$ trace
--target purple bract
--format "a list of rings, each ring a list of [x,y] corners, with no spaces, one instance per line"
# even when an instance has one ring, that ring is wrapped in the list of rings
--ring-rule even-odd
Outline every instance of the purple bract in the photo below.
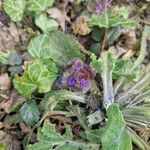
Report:
[[[72,77],[68,79],[68,85],[71,86],[75,86],[75,85],[77,82],[76,78],[74,77]]]
[[[80,82],[81,89],[82,87],[84,89],[89,87],[90,81],[88,80],[82,79]]]

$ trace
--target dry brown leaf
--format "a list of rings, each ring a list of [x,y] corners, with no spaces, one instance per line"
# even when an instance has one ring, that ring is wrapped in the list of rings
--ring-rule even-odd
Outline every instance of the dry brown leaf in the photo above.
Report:
[[[112,52],[114,54],[119,57],[123,55],[127,52],[127,49],[126,49],[122,47],[116,46],[110,46],[108,51]]]
[[[126,60],[132,57],[135,53],[135,51],[134,51],[130,49],[130,50],[127,51],[122,57],[122,59]]]
[[[146,143],[150,144],[150,131],[148,130],[142,129],[144,128],[139,128],[138,130],[139,134],[144,140],[145,142],[146,140]]]
[[[31,133],[32,131],[31,127],[27,126],[25,123],[21,122],[19,125],[22,131],[20,132],[27,133]]]
[[[132,31],[125,29],[123,30],[122,31],[121,46],[127,48],[128,49],[132,49],[132,51],[135,47],[137,43],[136,34],[135,36],[135,31]]]
[[[73,28],[73,32],[76,34],[78,34],[84,36],[90,33],[91,31],[91,30],[88,26],[86,22],[90,19],[89,18],[85,16],[82,16],[78,17],[72,27]]]
[[[0,47],[0,51],[2,51],[6,52],[15,47],[16,43],[20,42],[19,41],[19,34],[18,30],[16,26],[12,21],[9,25],[10,26],[3,25],[0,21],[0,44],[1,42]]]
[[[5,132],[1,130],[0,131],[0,143],[2,143],[6,145],[8,150],[21,150],[21,146],[20,142],[16,139],[15,135],[12,135]]]
[[[0,129],[4,128],[5,126],[6,125],[2,122],[0,122]]]
[[[16,91],[13,91],[11,94],[10,98],[6,101],[2,101],[0,104],[0,109],[4,109],[6,113],[10,113],[10,109],[12,105],[17,94]]]
[[[53,7],[53,8],[48,9],[47,12],[50,17],[57,20],[58,23],[61,27],[64,32],[65,30],[65,21],[69,21],[70,22],[69,18],[66,16],[65,12],[61,11],[60,9],[56,8]]]
[[[2,90],[6,90],[10,88],[11,84],[11,79],[8,75],[7,73],[0,75],[0,89]]]

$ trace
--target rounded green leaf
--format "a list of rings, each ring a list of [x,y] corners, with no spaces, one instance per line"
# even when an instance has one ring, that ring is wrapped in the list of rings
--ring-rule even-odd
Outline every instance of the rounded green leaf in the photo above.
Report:
[[[32,93],[38,89],[38,92],[42,93],[46,93],[46,92],[50,91],[52,85],[54,81],[57,77],[57,68],[55,64],[50,59],[47,63],[47,66],[43,61],[37,60],[36,61],[28,65],[25,71],[21,77],[17,76],[15,77],[13,81],[15,89],[22,95],[27,97],[30,98]],[[50,66],[50,68],[47,67]]]
[[[36,123],[38,122],[40,113],[37,105],[35,102],[36,101],[30,100],[25,103],[24,104],[21,108],[20,111],[20,115],[25,123],[28,125],[32,126]]]
[[[46,16],[47,15],[42,14],[36,18],[35,21],[36,25],[44,32],[52,31],[57,30],[59,25],[58,24],[54,19],[51,19]]]
[[[28,9],[27,7],[28,11],[33,12],[37,14],[38,14],[45,10],[46,8],[51,7],[52,7],[52,6],[54,2],[54,0],[29,0],[28,3]]]
[[[4,4],[3,4],[5,12],[10,16],[11,20],[17,22],[22,20],[23,15],[26,4],[26,1],[24,0],[4,0]]]
[[[45,34],[37,36],[31,40],[28,46],[28,52],[35,58],[46,59],[50,58],[56,63],[61,66],[68,63],[68,61],[73,60],[71,59],[77,58],[82,60],[85,58],[83,54],[79,51],[83,48],[82,46],[76,39],[74,36],[67,34],[65,34],[59,31],[55,31],[57,32],[51,32],[49,36]]]

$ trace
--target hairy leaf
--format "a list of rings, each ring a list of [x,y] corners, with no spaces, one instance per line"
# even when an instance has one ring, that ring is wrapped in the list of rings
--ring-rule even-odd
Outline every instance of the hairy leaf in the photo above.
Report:
[[[126,18],[128,19],[126,19],[121,16],[113,14],[113,13],[106,10],[105,11],[98,15],[93,15],[90,21],[88,21],[89,26],[98,26],[102,28],[102,27],[107,28],[119,26],[126,27],[124,28],[134,27],[138,22],[138,21],[130,19]]]
[[[84,55],[79,51],[82,49],[82,45],[76,40],[74,36],[67,34],[65,34],[59,31],[55,32],[52,32],[49,36],[45,34],[44,35],[40,35],[31,40],[28,46],[28,50],[31,55],[36,58],[45,59],[49,58],[53,59],[53,61],[59,65],[63,65],[67,63],[68,63],[68,61],[75,58],[84,59]]]
[[[44,32],[52,31],[57,30],[59,25],[58,24],[54,19],[51,19],[46,16],[47,15],[42,14],[36,18],[35,22],[38,27]]]
[[[114,101],[113,89],[112,80],[112,76],[113,70],[115,67],[115,63],[117,59],[117,57],[111,53],[109,52],[104,52],[100,55],[102,56],[97,60],[95,55],[93,53],[91,56],[92,61],[92,65],[97,72],[99,72],[102,78],[103,85],[104,91],[103,101],[104,107],[106,107],[113,103]]]
[[[35,101],[31,100],[29,100],[25,103],[24,103],[20,110],[20,115],[24,122],[29,125],[31,126],[38,122],[40,113],[37,105]]]
[[[40,105],[42,110],[47,110],[48,108],[48,110],[52,107],[52,103],[55,104],[53,103],[55,100],[55,103],[58,102],[57,107],[56,105],[55,109],[59,110],[60,108],[59,104],[66,107],[66,100],[70,100],[68,99],[83,103],[86,103],[86,95],[82,94],[78,92],[73,92],[66,90],[57,90],[55,91],[51,91],[47,93],[46,93],[44,98],[41,102]]]
[[[83,141],[73,141],[71,137],[70,138],[71,130],[72,129],[67,129],[70,127],[68,126],[66,130],[70,133],[62,135],[56,132],[53,124],[52,124],[47,121],[45,121],[43,126],[42,128],[38,130],[38,141],[40,142],[33,145],[28,145],[27,149],[30,150],[52,150],[56,149],[63,150],[76,150],[80,149],[85,150],[91,150],[92,148],[96,150],[98,150],[99,146],[99,144],[93,144],[87,143]],[[55,149],[54,147],[55,145]]]
[[[125,127],[125,122],[121,112],[119,109],[119,106],[117,104],[113,104],[107,109],[107,113],[108,121],[106,125],[105,129],[102,135],[101,134],[102,144],[102,149],[105,150],[132,150],[132,142],[130,136],[129,136]]]
[[[121,32],[121,31],[120,27],[113,27],[115,28],[111,28],[108,33],[107,39],[107,43],[110,45],[111,44],[120,36]]]
[[[150,107],[136,106],[131,106],[133,107],[125,108],[123,109],[122,112],[124,116],[125,117],[130,120],[135,120],[141,122],[146,122],[144,123],[148,122],[146,123],[150,122],[150,110],[149,112],[150,108]]]
[[[22,20],[24,11],[26,4],[26,0],[4,0],[4,9],[6,13],[10,16],[11,20],[17,22]]]
[[[22,95],[30,98],[32,93],[38,89],[38,92],[43,93],[43,92],[45,93],[49,91],[50,91],[52,85],[54,80],[56,79],[57,75],[57,69],[54,63],[50,60],[49,59],[49,64],[51,64],[51,68],[49,68],[44,64],[45,63],[39,60],[36,60],[36,61],[28,65],[25,71],[21,77],[17,76],[15,77],[13,81],[15,89]]]
[[[99,52],[101,47],[101,43],[95,43],[91,45],[90,50],[90,51],[96,55],[99,55]]]
[[[85,131],[86,135],[86,137],[90,142],[99,143],[101,144],[101,135],[103,130],[101,129],[94,129],[96,130],[91,130]]]
[[[41,0],[29,0],[28,3],[28,5],[27,10],[31,12],[33,12],[38,15],[39,14],[43,11],[47,9],[45,8],[51,7],[52,7],[52,6],[54,2],[54,0],[43,0],[45,1]]]
[[[92,39],[93,39],[97,42],[101,42],[103,38],[104,30],[105,29],[98,27],[100,26],[94,26],[92,32]]]
[[[114,10],[116,15],[122,16],[124,19],[127,19],[129,15],[129,12],[126,7],[123,6],[121,7],[116,6],[115,10]]]

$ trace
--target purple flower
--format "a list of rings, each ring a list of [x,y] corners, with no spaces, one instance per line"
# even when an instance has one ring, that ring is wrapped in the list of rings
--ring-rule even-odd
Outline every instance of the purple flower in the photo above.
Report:
[[[101,4],[97,4],[96,7],[96,13],[100,13],[103,9],[103,5]]]
[[[81,64],[80,66],[79,64],[75,69],[75,71],[79,72],[82,68]]]
[[[74,77],[72,77],[68,79],[68,85],[71,86],[75,86],[77,82],[76,78]]]
[[[65,69],[66,69],[65,72],[64,71],[61,78],[61,82],[64,88],[68,88],[72,90],[89,90],[90,88],[91,82],[92,80],[95,76],[95,71],[88,65],[83,62],[83,61],[77,59],[75,60],[71,60],[67,65]]]
[[[89,87],[90,83],[90,81],[88,80],[82,79],[80,82],[80,84],[81,88],[85,89]]]
[[[109,0],[104,0],[103,3],[99,4],[96,5],[96,13],[101,13],[109,2]]]

